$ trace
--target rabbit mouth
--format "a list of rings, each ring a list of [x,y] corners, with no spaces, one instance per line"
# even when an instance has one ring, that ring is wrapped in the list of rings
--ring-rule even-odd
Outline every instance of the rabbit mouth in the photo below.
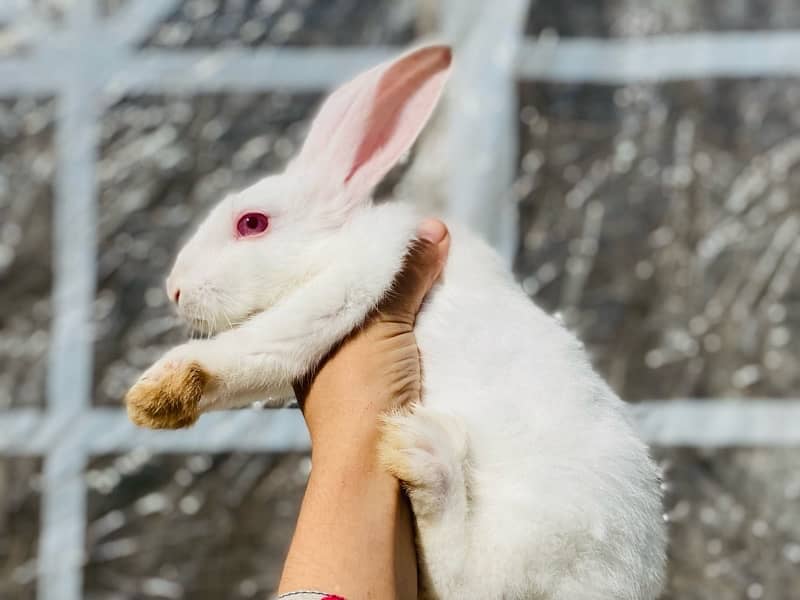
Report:
[[[191,339],[207,338],[219,332],[221,330],[214,326],[213,322],[202,318],[194,317],[184,317],[189,330],[189,335]]]
[[[225,331],[238,328],[243,324],[259,313],[260,311],[254,310],[241,318],[231,319],[228,315],[223,315],[219,317],[211,317],[204,315],[182,315],[189,329],[189,334],[191,338],[208,338]]]
[[[183,317],[189,329],[189,334],[191,338],[207,338],[234,327],[233,323],[224,318],[220,319],[214,319],[201,316],[189,315],[184,315]]]

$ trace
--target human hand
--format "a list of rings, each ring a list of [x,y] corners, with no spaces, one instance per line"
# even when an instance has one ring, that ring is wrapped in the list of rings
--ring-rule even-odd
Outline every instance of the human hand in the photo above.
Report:
[[[444,224],[436,220],[425,220],[418,229],[419,241],[412,246],[407,262],[395,281],[392,291],[365,324],[346,339],[322,364],[310,380],[294,387],[307,423],[314,448],[340,446],[343,440],[350,442],[375,442],[379,415],[419,401],[421,386],[420,360],[413,329],[417,314],[426,295],[442,271],[450,245],[450,237]]]

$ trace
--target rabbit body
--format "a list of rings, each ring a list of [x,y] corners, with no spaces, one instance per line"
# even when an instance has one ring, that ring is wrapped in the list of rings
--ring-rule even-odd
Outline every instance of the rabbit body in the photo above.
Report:
[[[409,416],[393,418],[384,446],[384,459],[402,480],[415,482],[408,488],[418,525],[424,597],[446,600],[457,598],[571,600],[653,600],[661,591],[666,539],[657,469],[627,417],[624,405],[591,367],[581,343],[555,319],[536,307],[517,285],[493,251],[465,229],[453,227],[451,251],[442,282],[434,288],[417,321],[416,333],[425,369],[423,403]]]
[[[592,369],[580,343],[557,321],[530,302],[493,251],[467,230],[451,223],[451,251],[443,276],[432,290],[417,320],[416,331],[424,368],[423,402],[407,415],[387,417],[380,452],[385,465],[407,486],[418,526],[422,595],[427,599],[536,600],[655,600],[664,572],[665,535],[657,470],[627,417],[625,406]],[[190,426],[205,411],[240,406],[268,396],[274,404],[291,393],[291,384],[311,372],[330,349],[360,324],[385,296],[401,267],[419,218],[403,203],[372,205],[370,191],[411,145],[436,104],[451,66],[449,49],[430,46],[368,71],[336,91],[324,104],[299,155],[283,173],[269,177],[219,203],[180,252],[167,283],[168,292],[188,320],[216,335],[178,345],[147,370],[126,396],[129,415],[138,424],[162,429]]]

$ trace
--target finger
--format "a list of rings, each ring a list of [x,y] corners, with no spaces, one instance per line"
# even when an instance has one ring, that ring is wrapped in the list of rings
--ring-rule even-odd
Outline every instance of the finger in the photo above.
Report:
[[[404,265],[382,307],[382,312],[404,317],[416,315],[426,295],[442,271],[449,251],[450,236],[445,225],[439,220],[430,219],[421,223],[417,232],[417,238],[412,242]]]

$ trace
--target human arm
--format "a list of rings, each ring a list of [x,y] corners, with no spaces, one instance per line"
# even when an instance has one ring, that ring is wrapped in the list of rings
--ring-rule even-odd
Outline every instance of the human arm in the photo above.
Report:
[[[449,237],[442,223],[427,220],[419,229],[421,241],[415,248],[387,300],[365,325],[353,334],[327,359],[310,383],[297,388],[311,437],[313,467],[279,588],[280,593],[301,589],[318,589],[352,599],[416,599],[417,589],[412,514],[398,481],[381,467],[377,455],[380,415],[419,400],[421,386],[419,356],[413,331],[414,319],[424,297],[440,273],[449,247]]]

